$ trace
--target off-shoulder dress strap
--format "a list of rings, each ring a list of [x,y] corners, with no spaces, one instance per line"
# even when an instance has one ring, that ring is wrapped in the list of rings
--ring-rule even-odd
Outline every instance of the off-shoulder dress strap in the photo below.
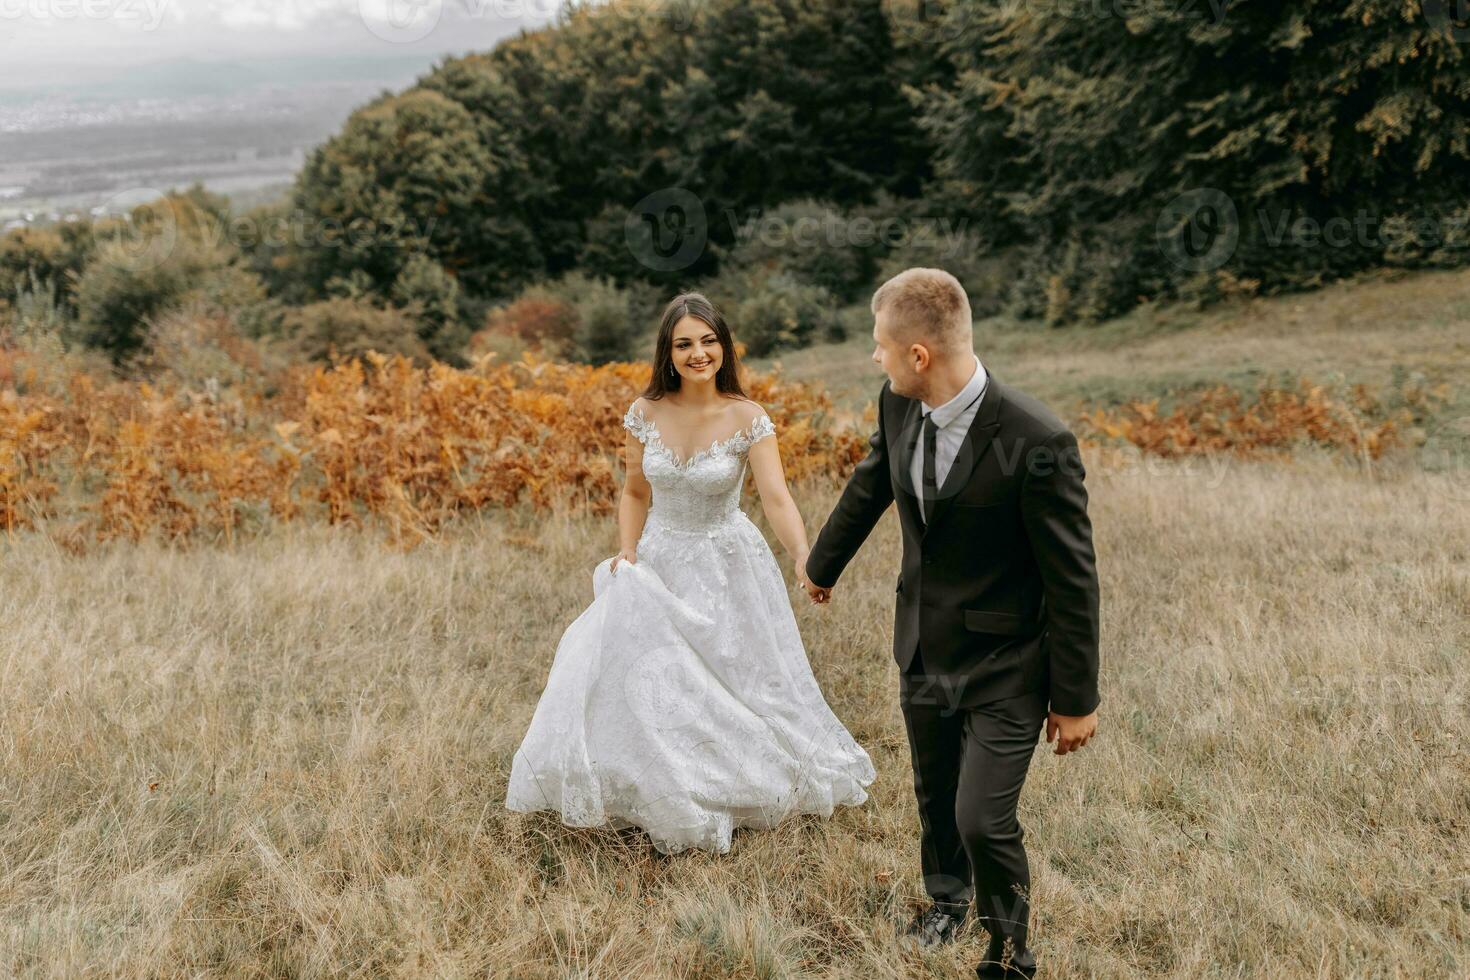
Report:
[[[762,439],[775,434],[774,424],[770,417],[762,410],[738,435],[737,442],[741,443],[743,448],[747,449]]]
[[[645,417],[635,399],[624,414],[623,425],[646,445],[657,432],[653,422]]]

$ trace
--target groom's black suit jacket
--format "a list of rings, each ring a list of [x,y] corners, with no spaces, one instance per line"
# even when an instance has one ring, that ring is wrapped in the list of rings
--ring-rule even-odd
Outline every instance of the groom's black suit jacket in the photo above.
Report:
[[[1045,405],[990,375],[976,415],[937,495],[930,525],[925,525],[909,471],[922,423],[921,401],[894,394],[886,381],[879,397],[878,428],[870,440],[871,451],[858,465],[810,551],[806,568],[811,583],[832,586],[891,502],[897,501],[903,540],[902,570],[897,583],[893,655],[905,671],[921,646],[924,672],[941,678],[958,707],[969,707],[1028,692],[1044,693],[1053,712],[1085,716],[1098,706],[1099,593],[1082,464],[1075,437]]]

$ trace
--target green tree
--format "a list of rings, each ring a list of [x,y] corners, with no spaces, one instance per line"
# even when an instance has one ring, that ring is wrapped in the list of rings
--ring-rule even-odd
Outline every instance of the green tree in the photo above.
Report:
[[[406,94],[385,97],[355,114],[341,133],[313,154],[297,183],[296,202],[307,223],[363,221],[396,227],[434,218],[434,227],[417,237],[390,236],[378,247],[307,246],[296,266],[318,296],[330,279],[363,268],[386,297],[410,253],[422,250],[454,276],[469,296],[508,298],[532,282],[578,268],[626,287],[636,279],[666,287],[716,271],[712,249],[675,271],[651,268],[629,253],[624,231],[631,210],[651,193],[681,187],[700,201],[708,243],[729,248],[744,217],[789,200],[819,196],[839,206],[872,199],[881,190],[912,195],[928,172],[929,146],[900,90],[916,59],[895,47],[881,0],[706,0],[683,7],[620,0],[608,5],[573,5],[557,26],[508,38],[490,52],[448,60]]]
[[[322,294],[329,279],[362,269],[385,297],[414,254],[424,252],[446,268],[468,276],[478,288],[494,291],[524,275],[528,251],[535,267],[532,235],[516,218],[506,216],[493,189],[499,182],[513,182],[517,164],[483,143],[480,123],[465,106],[433,90],[422,88],[381,99],[355,112],[342,132],[312,153],[296,185],[295,200],[303,245],[300,267],[314,293]]]
[[[937,193],[980,221],[985,236],[996,245],[1021,244],[1025,258],[1014,296],[1016,311],[1060,322],[1113,315],[1147,295],[1207,295],[1218,283],[1257,280],[1265,290],[1305,287],[1385,261],[1387,245],[1379,236],[1354,232],[1338,245],[1297,243],[1281,231],[1298,221],[1435,222],[1454,207],[1470,151],[1470,50],[1414,7],[1386,0],[1364,0],[1348,5],[1317,0],[1290,0],[1280,4],[1141,5],[1118,15],[1040,16],[1028,6],[999,2],[953,3],[942,26],[956,81],[914,93],[916,110],[936,147]]]

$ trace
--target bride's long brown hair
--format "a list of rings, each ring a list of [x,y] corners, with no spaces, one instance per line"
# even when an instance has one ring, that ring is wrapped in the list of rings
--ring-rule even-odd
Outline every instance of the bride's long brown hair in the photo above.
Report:
[[[716,371],[715,382],[717,392],[742,398],[747,398],[738,377],[739,365],[731,334],[721,313],[701,292],[685,292],[674,297],[664,308],[656,343],[650,382],[641,395],[651,401],[660,400],[666,393],[679,391],[682,385],[682,378],[672,364],[672,335],[675,325],[686,316],[691,316],[708,324],[715,332],[723,353],[721,367]]]

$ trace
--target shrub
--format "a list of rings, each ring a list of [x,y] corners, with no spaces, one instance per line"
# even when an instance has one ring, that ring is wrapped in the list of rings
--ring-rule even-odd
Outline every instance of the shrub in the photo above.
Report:
[[[13,301],[18,291],[30,288],[37,279],[59,284],[65,265],[65,246],[59,234],[48,229],[18,228],[0,237],[0,300]]]
[[[225,240],[220,222],[222,202],[196,189],[184,195],[174,195],[136,207],[127,217],[98,221],[91,235],[96,247],[76,283],[76,305],[82,342],[107,352],[117,365],[146,353],[149,320],[196,300],[215,313],[233,317],[244,331],[257,336],[273,331],[279,312],[259,276],[244,264],[238,251]]]
[[[26,279],[7,300],[0,300],[0,331],[7,335],[10,342],[43,336],[53,337],[61,349],[69,349],[77,342],[74,323],[69,319],[59,299],[60,291],[54,280],[44,279],[32,271],[27,273]]]
[[[600,277],[589,277],[580,272],[570,272],[551,284],[551,292],[575,312],[575,322],[569,359],[586,364],[601,364],[635,357],[636,339],[648,328],[639,314],[639,302],[634,292],[617,286],[612,280]]]
[[[727,323],[736,339],[745,343],[749,356],[760,357],[782,348],[805,347],[816,341],[841,341],[844,337],[844,326],[839,305],[829,291],[820,286],[805,283],[783,272],[764,274],[749,269],[736,273],[724,274],[707,284],[706,293],[724,312]]]
[[[509,303],[489,311],[484,328],[471,345],[472,356],[488,349],[506,349],[492,341],[492,337],[513,338],[548,355],[580,363],[599,364],[636,357],[640,342],[656,326],[651,324],[653,296],[648,287],[622,289],[609,279],[573,271],[556,280],[530,287]]]
[[[115,239],[103,245],[78,281],[77,300],[83,342],[108,353],[117,365],[138,353],[145,345],[145,321],[178,303],[187,291],[194,265],[189,257],[175,254],[160,258],[157,251],[162,245],[149,245],[141,254],[133,245]]]
[[[543,286],[534,286],[503,307],[492,308],[487,315],[483,331],[474,338],[473,348],[485,344],[482,334],[487,333],[515,339],[559,356],[568,348],[576,329],[577,314],[574,308],[553,294]]]
[[[271,341],[243,336],[232,318],[197,303],[186,308],[162,314],[149,324],[147,350],[134,362],[137,369],[152,380],[169,382],[171,386],[204,390],[216,394],[220,388],[237,387],[275,378],[286,368],[284,351],[277,351]]]
[[[387,356],[401,354],[423,365],[433,360],[430,353],[418,335],[414,323],[399,310],[379,307],[361,299],[334,298],[287,311],[284,318],[284,331],[289,341],[289,349],[298,356],[319,361],[334,361],[340,358],[362,357],[371,349]]]
[[[392,291],[393,299],[416,324],[416,332],[430,353],[439,360],[458,366],[464,366],[463,352],[470,333],[461,319],[459,307],[460,288],[457,280],[446,272],[443,266],[425,254],[419,253],[409,259],[395,281]]]
[[[1090,230],[1075,234],[1059,245],[1026,245],[1014,250],[1020,261],[1008,295],[1006,310],[1021,319],[1040,318],[1049,326],[1059,326],[1074,322],[1095,323],[1119,314],[1132,306],[1148,287],[1137,278],[1132,245],[1124,236],[1110,236],[1105,231]]]
[[[400,542],[420,540],[465,513],[492,507],[585,508],[607,515],[617,507],[626,405],[648,380],[647,364],[575,365],[529,358],[468,371],[374,354],[324,368],[292,365],[275,392],[243,390],[224,397],[156,385],[69,376],[61,386],[33,384],[37,357],[0,349],[0,451],[0,492],[0,530],[72,522],[74,541],[157,535],[174,540],[220,534],[227,540],[259,516],[351,523],[377,515]],[[792,481],[849,470],[865,453],[867,430],[836,424],[830,397],[820,388],[752,372],[745,382],[780,430],[783,468]],[[159,324],[184,342],[200,341],[224,351],[231,343],[227,321],[176,315]],[[393,317],[393,311],[367,309],[341,314]],[[352,306],[359,301],[337,299],[321,305]]]

